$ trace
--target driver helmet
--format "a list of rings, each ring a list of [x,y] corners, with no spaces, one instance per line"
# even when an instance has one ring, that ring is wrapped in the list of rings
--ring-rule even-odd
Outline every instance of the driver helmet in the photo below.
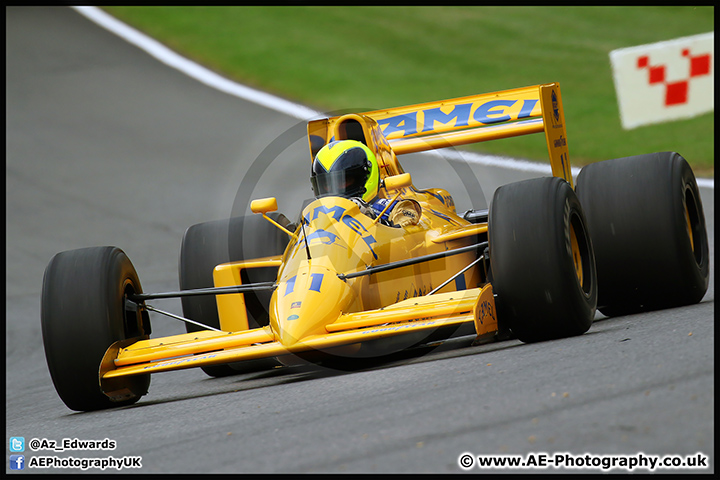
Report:
[[[365,202],[369,202],[377,196],[379,185],[379,168],[375,155],[366,145],[354,140],[331,141],[319,151],[312,163],[311,184],[316,197],[334,195],[348,198],[359,197]]]

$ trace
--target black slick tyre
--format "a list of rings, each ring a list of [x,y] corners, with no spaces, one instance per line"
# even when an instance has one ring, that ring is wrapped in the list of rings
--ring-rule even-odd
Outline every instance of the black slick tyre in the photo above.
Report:
[[[222,263],[278,255],[283,253],[289,241],[288,236],[271,224],[260,215],[253,215],[200,223],[188,228],[183,237],[179,262],[179,278],[181,290],[213,287],[213,268]],[[216,299],[214,295],[182,297],[181,301],[184,316],[201,324],[220,329],[220,323]],[[256,328],[270,324],[268,311],[271,295],[270,291],[244,293],[248,317],[249,328]],[[242,284],[276,281],[277,268],[258,268],[242,271]],[[206,374],[216,377],[238,374],[240,370],[229,365],[201,367]],[[268,216],[285,227],[290,223],[284,215],[270,212]],[[202,330],[199,326],[186,322],[187,332]],[[260,362],[246,362],[248,367],[254,366]]]
[[[597,284],[592,244],[586,230],[583,210],[573,190],[567,182],[557,177],[546,177],[517,182],[496,189],[489,213],[489,250],[498,318],[524,343],[579,335],[589,330],[594,317],[597,299]]]
[[[596,255],[599,287],[598,310],[608,316],[613,316],[698,303],[708,289],[709,272],[709,247],[702,204],[695,177],[686,160],[676,152],[661,152],[604,161],[583,167],[578,177],[576,190],[584,209]]]
[[[123,377],[114,381],[117,395],[112,399],[100,389],[99,367],[108,347],[119,340],[148,338],[150,326],[146,311],[126,310],[125,298],[134,293],[143,293],[135,268],[123,251],[114,247],[93,247],[58,253],[53,257],[46,268],[43,280],[41,311],[42,334],[48,367],[55,387],[62,401],[72,410],[89,411],[127,405],[137,402],[148,390],[150,375]]]

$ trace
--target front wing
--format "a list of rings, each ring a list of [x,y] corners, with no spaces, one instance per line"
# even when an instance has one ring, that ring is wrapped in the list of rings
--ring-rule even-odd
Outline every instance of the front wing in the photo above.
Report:
[[[140,340],[128,345],[126,341],[115,342],[107,351],[101,365],[100,376],[102,389],[109,393],[111,380],[119,377],[238,362],[248,360],[276,357],[314,350],[322,350],[420,331],[473,323],[478,337],[490,336],[498,330],[492,287],[489,283],[485,287],[408,299],[381,309],[341,315],[338,320],[326,327],[327,333],[308,337],[288,346],[276,341],[270,326],[238,332],[201,331],[154,339]]]

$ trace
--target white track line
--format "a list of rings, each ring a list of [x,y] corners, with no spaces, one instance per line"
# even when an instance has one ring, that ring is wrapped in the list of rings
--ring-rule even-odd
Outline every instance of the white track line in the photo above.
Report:
[[[321,116],[322,114],[306,107],[236,83],[220,76],[204,67],[179,55],[153,39],[113,17],[97,7],[85,6],[71,6],[77,11],[97,24],[143,50],[163,63],[213,88],[290,116],[303,120]]]
[[[315,111],[309,108],[249,87],[231,81],[202,66],[179,55],[153,39],[113,17],[97,7],[89,6],[71,6],[78,12],[105,29],[117,35],[146,52],[163,63],[191,77],[208,86],[229,94],[304,121],[325,116],[322,112]],[[551,173],[550,165],[503,157],[484,155],[465,151],[443,150],[442,155],[447,158],[457,159],[489,166],[545,174]],[[714,189],[714,179],[705,179],[697,178],[698,186]],[[573,168],[572,173],[576,176],[579,172],[580,168]]]

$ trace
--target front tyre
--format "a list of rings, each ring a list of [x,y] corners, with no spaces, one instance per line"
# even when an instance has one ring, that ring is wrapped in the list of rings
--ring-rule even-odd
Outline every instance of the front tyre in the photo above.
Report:
[[[42,333],[47,362],[51,377],[59,396],[71,410],[88,411],[127,405],[137,402],[148,390],[150,374],[126,377],[114,385],[115,395],[112,399],[100,389],[99,368],[107,348],[119,340],[148,338],[150,328],[147,312],[126,310],[125,299],[132,294],[143,292],[135,269],[123,251],[114,247],[92,247],[58,253],[52,258],[45,271],[43,282],[41,310]]]
[[[532,342],[579,335],[589,330],[594,317],[597,299],[597,285],[594,254],[581,205],[570,185],[562,179],[555,177],[546,177],[509,184],[496,189],[489,213],[489,252],[499,321],[503,321],[522,342]]]

